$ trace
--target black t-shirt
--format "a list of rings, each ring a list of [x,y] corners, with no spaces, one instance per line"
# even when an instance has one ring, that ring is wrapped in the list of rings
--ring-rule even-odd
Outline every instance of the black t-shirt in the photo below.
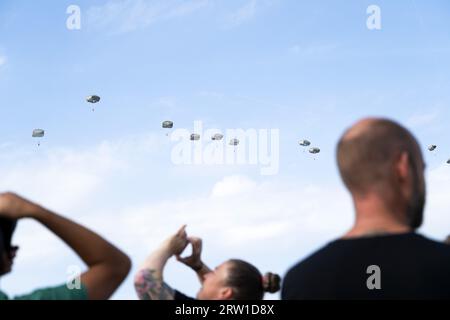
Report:
[[[414,233],[408,233],[399,235],[392,235],[334,241],[290,269],[283,282],[282,299],[290,300],[297,299],[450,299],[450,245],[433,241]],[[370,284],[374,284],[378,280],[373,280],[378,278],[381,289],[369,289]],[[368,270],[368,266],[379,266],[379,271]]]
[[[192,301],[197,299],[195,299],[190,297],[176,290],[175,289],[174,296],[174,300],[188,301]]]

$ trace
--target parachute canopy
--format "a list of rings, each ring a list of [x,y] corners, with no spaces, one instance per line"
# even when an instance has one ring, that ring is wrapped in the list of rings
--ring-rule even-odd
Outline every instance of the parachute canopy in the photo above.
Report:
[[[300,140],[299,143],[300,146],[304,146],[304,147],[312,145],[311,144],[311,142],[307,140]]]
[[[232,139],[231,139],[229,143],[230,145],[235,146],[239,145],[239,143],[240,141],[236,138]]]
[[[433,151],[438,147],[435,145],[430,145],[428,148],[429,151]]]
[[[315,147],[311,148],[310,147],[309,152],[312,154],[316,154],[320,153],[321,150],[319,148]]]
[[[162,123],[162,127],[165,128],[173,128],[173,124],[174,125],[172,121],[165,121]]]
[[[32,133],[32,137],[37,138],[39,138],[44,137],[45,133],[46,132],[42,129],[34,129]]]
[[[92,96],[88,96],[86,99],[87,102],[92,103],[98,103],[100,101],[100,97],[96,95],[90,95]]]
[[[200,135],[198,134],[192,133],[194,134],[191,134],[190,140],[193,141],[201,140],[200,139]]]
[[[212,136],[212,140],[217,141],[222,140],[224,136],[222,134],[218,133],[217,133]]]

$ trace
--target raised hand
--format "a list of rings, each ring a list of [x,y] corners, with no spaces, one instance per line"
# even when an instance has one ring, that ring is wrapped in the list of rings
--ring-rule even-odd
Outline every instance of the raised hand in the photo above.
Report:
[[[180,255],[181,253],[176,256],[177,260],[193,269],[197,271],[198,270],[202,268],[203,264],[202,259],[201,261],[202,245],[202,239],[201,239],[197,237],[188,237],[187,240],[192,246],[192,255],[191,255],[187,257],[181,257]]]

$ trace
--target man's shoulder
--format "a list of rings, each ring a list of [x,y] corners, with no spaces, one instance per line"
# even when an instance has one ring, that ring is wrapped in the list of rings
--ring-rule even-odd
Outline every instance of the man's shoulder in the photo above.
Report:
[[[329,264],[344,263],[346,259],[355,259],[355,257],[361,257],[369,254],[375,256],[376,253],[383,256],[390,252],[390,256],[394,256],[398,258],[409,256],[415,256],[420,255],[424,257],[435,258],[443,263],[450,263],[450,245],[439,241],[433,240],[421,234],[411,233],[411,234],[395,236],[396,235],[368,238],[358,238],[346,240],[338,239],[330,242],[299,262],[290,269],[292,271],[298,271],[312,268],[316,269],[323,265]],[[373,249],[372,251],[367,249]]]
[[[418,240],[423,244],[430,247],[434,247],[437,250],[439,250],[445,253],[446,253],[450,252],[450,245],[444,242],[433,240],[425,236],[420,234],[416,234]]]
[[[428,238],[424,236],[419,235],[420,239],[414,247],[418,252],[420,254],[430,263],[437,262],[441,265],[445,265],[450,267],[450,245],[440,241],[436,241]]]
[[[442,242],[429,239],[421,235],[412,233],[410,234],[368,237],[333,241],[315,252],[289,269],[284,279],[282,294],[283,299],[321,298],[351,296],[357,296],[361,293],[359,283],[365,284],[367,267],[374,264],[383,267],[383,274],[387,277],[385,283],[392,288],[402,288],[416,284],[420,293],[425,289],[421,287],[421,281],[426,278],[425,283],[432,288],[428,295],[441,294],[435,290],[440,286],[434,285],[437,278],[440,285],[450,284],[450,246]]]
[[[334,250],[333,248],[335,241],[333,241],[323,246],[290,268],[287,274],[286,273],[286,278],[298,276],[302,273],[311,270],[320,271],[320,265],[326,265],[330,260],[335,258],[333,254]]]
[[[281,295],[283,299],[300,299],[315,296],[315,293],[311,295],[311,293],[320,290],[318,283],[327,282],[333,276],[329,268],[335,265],[335,256],[332,242],[322,247],[290,268],[284,277]]]

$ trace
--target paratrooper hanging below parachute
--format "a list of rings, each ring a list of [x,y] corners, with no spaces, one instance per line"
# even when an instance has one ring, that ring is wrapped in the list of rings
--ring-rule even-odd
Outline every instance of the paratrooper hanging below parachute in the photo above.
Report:
[[[169,132],[171,128],[172,130],[174,123],[171,121],[164,121],[162,124],[162,128],[167,130],[166,136],[169,136]]]
[[[95,95],[91,95],[87,97],[86,100],[89,103],[94,104],[98,103],[101,99],[99,96]],[[95,111],[95,109],[93,106],[92,111]]]
[[[32,133],[32,137],[35,138],[43,138],[45,135],[45,131],[42,129],[34,129]],[[38,140],[38,146],[40,146],[40,140]]]

